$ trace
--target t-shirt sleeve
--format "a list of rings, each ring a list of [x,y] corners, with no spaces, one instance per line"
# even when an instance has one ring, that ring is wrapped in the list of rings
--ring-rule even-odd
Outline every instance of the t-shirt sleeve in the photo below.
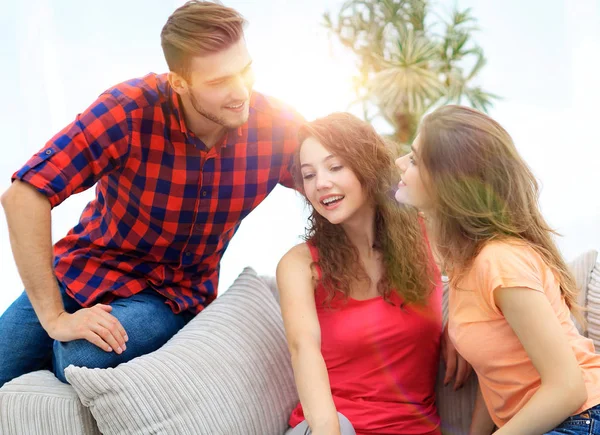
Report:
[[[111,94],[103,94],[71,123],[54,136],[41,150],[29,159],[23,167],[13,174],[12,179],[27,182],[48,197],[53,208],[71,195],[85,190],[91,187],[104,175],[118,167],[128,152],[129,144],[129,131],[126,113],[123,108]]]
[[[502,314],[494,299],[494,292],[499,288],[524,288],[545,293],[543,282],[543,271],[538,257],[534,250],[526,246],[519,246],[506,243],[494,243],[485,247],[475,260],[473,265],[476,276],[477,290],[481,292],[484,300],[495,313]]]

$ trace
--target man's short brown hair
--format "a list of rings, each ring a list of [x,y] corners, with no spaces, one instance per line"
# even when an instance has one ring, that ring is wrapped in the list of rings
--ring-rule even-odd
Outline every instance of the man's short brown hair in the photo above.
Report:
[[[176,10],[168,19],[161,32],[161,43],[166,61],[170,70],[179,74],[185,79],[189,79],[191,57],[210,54],[226,49],[240,40],[243,36],[243,29],[246,22],[239,12],[216,2],[195,0],[190,0]]]

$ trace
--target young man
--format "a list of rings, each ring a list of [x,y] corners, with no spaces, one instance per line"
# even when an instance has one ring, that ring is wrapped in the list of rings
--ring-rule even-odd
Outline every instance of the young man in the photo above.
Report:
[[[296,129],[302,120],[295,112],[252,90],[253,83],[252,62],[243,37],[244,19],[233,9],[210,2],[192,0],[173,12],[161,33],[162,46],[170,73],[126,81],[108,90],[14,174],[12,186],[2,195],[14,257],[26,290],[0,318],[0,385],[30,371],[52,367],[57,377],[65,383],[64,369],[69,365],[109,368],[157,349],[216,297],[220,259],[243,218],[279,183],[291,186],[289,167],[296,144]],[[96,198],[85,207],[78,225],[52,247],[51,240],[51,210],[71,195],[96,185]]]

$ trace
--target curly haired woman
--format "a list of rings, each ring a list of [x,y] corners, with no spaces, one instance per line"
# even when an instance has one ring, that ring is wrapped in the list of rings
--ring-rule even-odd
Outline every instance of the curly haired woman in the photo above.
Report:
[[[312,208],[306,242],[293,247],[281,260],[277,269],[282,311],[300,402],[290,417],[291,435],[375,434],[440,434],[434,391],[442,332],[441,291],[439,273],[432,258],[415,210],[397,205],[390,196],[395,182],[393,160],[386,144],[370,125],[349,114],[336,113],[307,124],[300,130],[295,174],[298,186]]]

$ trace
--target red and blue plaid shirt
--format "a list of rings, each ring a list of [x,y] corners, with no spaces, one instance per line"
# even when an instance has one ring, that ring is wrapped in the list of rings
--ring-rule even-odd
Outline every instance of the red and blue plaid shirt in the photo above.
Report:
[[[297,143],[296,134],[302,118],[290,109],[258,93],[251,95],[249,121],[239,129],[228,131],[222,142],[209,149],[186,127],[177,94],[171,89],[165,75],[150,74],[142,78],[127,81],[108,90],[73,122],[56,135],[12,177],[32,185],[47,196],[53,208],[70,196],[96,185],[96,197],[85,207],[78,224],[54,246],[54,269],[57,277],[67,288],[68,293],[83,306],[109,302],[116,297],[127,297],[151,287],[167,298],[167,302],[175,313],[187,310],[197,313],[216,298],[220,260],[242,219],[263,200],[279,182],[291,188],[290,166]]]

